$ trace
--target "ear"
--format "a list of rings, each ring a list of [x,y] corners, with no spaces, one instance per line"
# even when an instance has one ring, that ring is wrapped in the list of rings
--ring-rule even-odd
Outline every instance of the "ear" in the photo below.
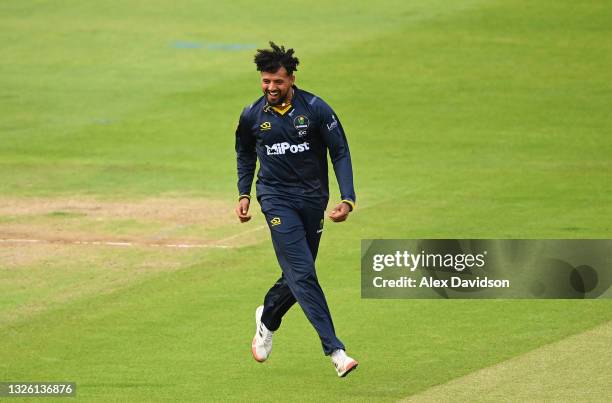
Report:
[[[295,75],[292,74],[290,77],[290,83],[293,85],[295,81]]]

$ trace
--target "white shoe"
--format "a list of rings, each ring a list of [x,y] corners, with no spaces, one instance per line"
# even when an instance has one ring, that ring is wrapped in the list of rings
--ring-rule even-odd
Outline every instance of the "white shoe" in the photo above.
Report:
[[[252,342],[252,353],[255,360],[259,362],[264,362],[270,355],[272,348],[272,337],[275,332],[268,330],[261,320],[264,307],[263,305],[257,308],[255,313],[256,325],[256,332]]]
[[[339,377],[344,377],[347,375],[358,366],[358,362],[354,359],[346,355],[345,350],[337,349],[332,353],[331,358],[332,362],[336,369],[337,373]]]

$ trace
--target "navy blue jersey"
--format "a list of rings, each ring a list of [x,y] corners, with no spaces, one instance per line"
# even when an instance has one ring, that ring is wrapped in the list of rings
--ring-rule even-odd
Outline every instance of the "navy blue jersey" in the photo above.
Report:
[[[238,190],[240,195],[250,195],[257,159],[260,164],[256,185],[258,199],[275,196],[305,199],[326,206],[329,198],[327,151],[329,152],[339,186],[342,199],[347,201],[352,205],[356,199],[353,183],[352,166],[348,144],[340,121],[329,105],[316,96],[293,86],[294,92],[291,102],[291,108],[284,111],[271,107],[263,96],[242,111],[236,133],[236,143],[238,178]]]

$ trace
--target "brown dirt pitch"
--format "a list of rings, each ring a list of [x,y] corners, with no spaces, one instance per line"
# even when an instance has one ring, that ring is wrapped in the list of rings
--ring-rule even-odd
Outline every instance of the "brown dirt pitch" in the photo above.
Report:
[[[232,201],[174,197],[119,201],[90,198],[0,198],[0,314],[0,326],[9,324],[75,299],[91,295],[111,292],[160,273],[175,270],[201,262],[212,249],[237,248],[259,243],[267,239],[266,225],[256,216],[252,223],[242,225],[235,219]]]

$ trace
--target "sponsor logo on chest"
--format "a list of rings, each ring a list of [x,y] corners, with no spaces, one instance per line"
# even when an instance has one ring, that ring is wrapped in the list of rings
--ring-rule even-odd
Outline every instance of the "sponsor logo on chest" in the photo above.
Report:
[[[291,153],[293,154],[300,153],[306,151],[310,149],[308,141],[300,144],[291,144],[287,142],[280,142],[282,143],[277,143],[270,146],[266,145],[265,144],[267,155],[283,155],[287,153]]]

